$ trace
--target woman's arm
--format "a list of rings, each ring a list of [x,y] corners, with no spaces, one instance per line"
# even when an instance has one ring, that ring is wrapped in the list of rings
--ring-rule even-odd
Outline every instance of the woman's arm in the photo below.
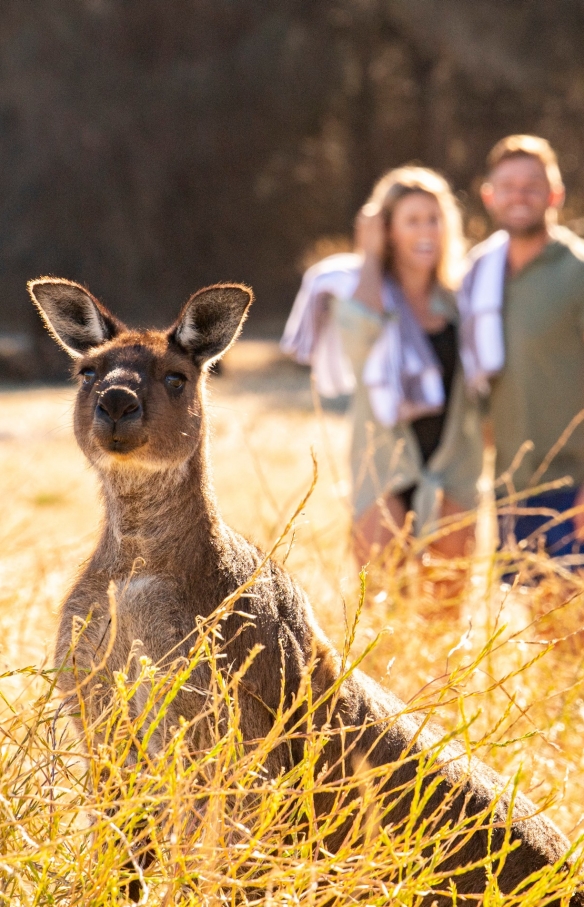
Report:
[[[376,204],[368,203],[360,210],[357,216],[355,226],[355,249],[363,254],[363,263],[360,273],[360,278],[353,296],[369,309],[378,314],[383,314],[382,288],[383,262],[385,253],[386,235],[386,227],[382,211]]]

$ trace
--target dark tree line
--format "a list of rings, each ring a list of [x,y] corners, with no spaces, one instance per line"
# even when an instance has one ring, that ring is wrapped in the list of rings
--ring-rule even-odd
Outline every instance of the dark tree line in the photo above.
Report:
[[[419,160],[448,174],[467,208],[469,233],[478,238],[486,228],[476,193],[486,152],[501,135],[525,130],[547,136],[558,149],[569,192],[568,222],[584,215],[584,56],[584,2],[578,0],[306,0],[30,0],[0,0],[0,375],[31,377],[58,374],[61,365],[39,331],[24,289],[26,280],[47,272],[80,280],[130,322],[164,324],[193,289],[218,280],[242,280],[254,286],[257,298],[249,330],[274,332],[281,326],[294,295],[303,257],[319,237],[349,237],[353,216],[379,173],[404,161]]]

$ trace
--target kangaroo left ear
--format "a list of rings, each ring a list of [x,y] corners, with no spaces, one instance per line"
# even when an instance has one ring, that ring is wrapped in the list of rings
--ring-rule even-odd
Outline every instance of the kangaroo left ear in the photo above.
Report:
[[[198,291],[188,300],[175,324],[169,329],[169,338],[189,353],[199,366],[222,355],[235,340],[240,331],[253,297],[251,289],[243,285],[235,284],[220,284]]]
[[[124,329],[124,325],[113,316],[88,290],[76,283],[63,279],[47,277],[28,282],[28,290],[50,333],[72,358],[79,358],[89,349],[100,345],[111,339]]]

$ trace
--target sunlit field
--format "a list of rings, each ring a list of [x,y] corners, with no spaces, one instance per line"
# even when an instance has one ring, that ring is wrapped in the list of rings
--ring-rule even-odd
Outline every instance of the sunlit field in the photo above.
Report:
[[[327,831],[305,833],[319,745],[317,734],[295,776],[260,788],[262,752],[243,754],[237,739],[235,698],[217,676],[217,699],[233,720],[229,733],[196,767],[186,757],[180,732],[160,761],[124,775],[128,689],[122,678],[105,743],[88,765],[52,686],[51,653],[59,604],[95,541],[101,515],[96,480],[76,446],[71,429],[72,386],[0,392],[0,478],[3,507],[0,571],[0,904],[110,904],[128,901],[124,877],[142,876],[141,899],[147,904],[350,904],[415,904],[436,881],[433,867],[421,871],[425,840],[411,826],[393,837],[370,817],[376,778],[362,789],[363,810],[344,851],[329,855],[323,842]],[[351,645],[348,658],[402,698],[410,710],[430,710],[448,732],[455,731],[472,752],[511,779],[575,842],[584,831],[584,573],[550,561],[543,553],[515,552],[521,567],[514,585],[502,584],[506,555],[495,551],[493,504],[488,469],[484,475],[474,557],[449,564],[421,552],[416,542],[400,539],[369,566],[362,596],[359,572],[351,554],[348,461],[349,423],[341,408],[321,407],[313,398],[307,372],[282,358],[274,343],[240,342],[226,357],[224,374],[209,378],[212,463],[218,500],[226,521],[265,549],[274,546],[313,482],[313,453],[318,469],[316,487],[274,554],[309,592],[319,622],[341,651]],[[571,882],[552,872],[535,883],[531,893],[503,899],[492,882],[485,904],[545,904],[553,893],[569,893]],[[153,846],[155,860],[144,869],[134,854]],[[192,656],[213,661],[213,648],[202,644]]]

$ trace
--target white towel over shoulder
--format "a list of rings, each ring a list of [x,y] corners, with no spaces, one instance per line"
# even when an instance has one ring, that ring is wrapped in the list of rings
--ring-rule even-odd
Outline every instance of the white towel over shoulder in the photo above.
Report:
[[[440,412],[445,405],[445,393],[440,364],[426,336],[420,326],[399,286],[389,278],[383,283],[383,297],[384,309],[388,317],[382,333],[373,347],[364,367],[362,378],[369,391],[371,407],[378,421],[385,426],[391,426],[401,421],[409,422],[422,417]]]
[[[459,295],[459,304],[461,315],[461,357],[467,385],[481,395],[489,394],[489,380],[502,370],[505,360],[505,351],[502,312],[505,275],[510,234],[502,230],[496,232],[470,254],[475,259],[465,277]]]
[[[342,253],[329,256],[308,269],[305,273],[286,325],[280,347],[302,364],[311,365],[318,393],[325,397],[334,397],[353,392],[355,385],[355,379],[350,361],[343,350],[340,334],[334,319],[330,317],[329,306],[330,297],[351,298],[357,285],[362,259],[360,255],[352,253]]]
[[[381,425],[392,426],[402,420],[408,421],[442,410],[445,400],[441,370],[435,354],[399,288],[391,280],[384,280],[383,303],[387,317],[380,336],[374,345],[364,367],[362,379],[367,386],[373,412]],[[302,363],[311,365],[318,392],[326,398],[348,393],[354,389],[355,380],[350,361],[343,350],[340,332],[334,319],[330,317],[329,297],[351,299],[358,283],[362,257],[356,254],[346,253],[327,257],[307,270],[291,311],[281,343],[281,348]]]

